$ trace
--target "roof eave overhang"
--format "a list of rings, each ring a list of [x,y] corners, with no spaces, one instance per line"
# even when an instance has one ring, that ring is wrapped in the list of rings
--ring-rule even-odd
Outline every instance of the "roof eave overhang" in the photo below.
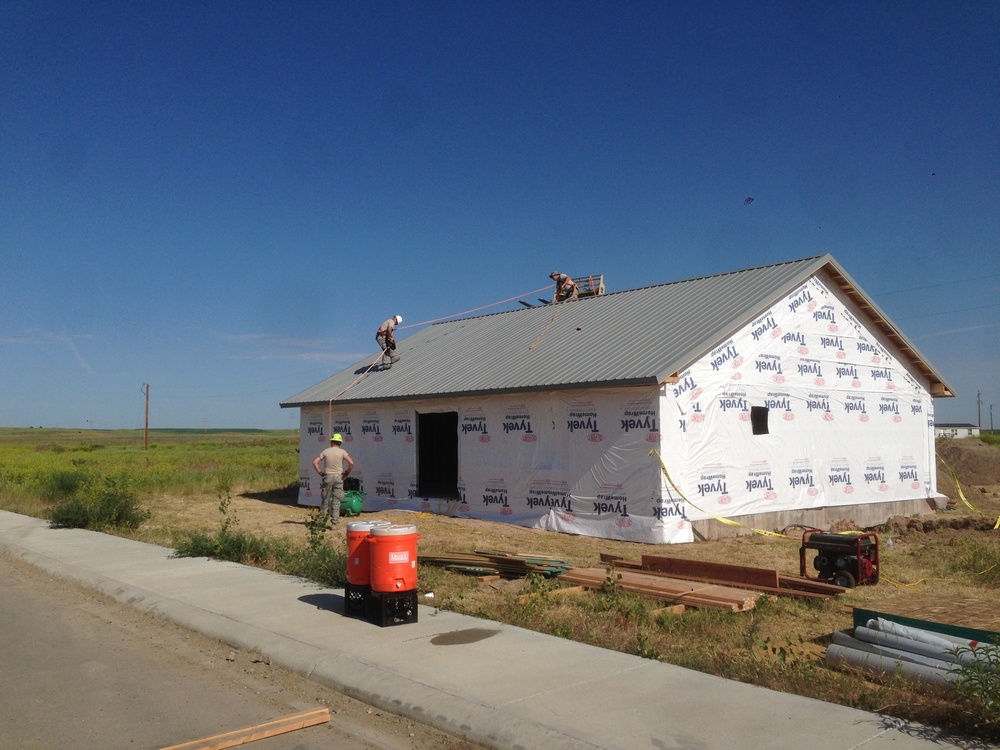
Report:
[[[543,384],[528,386],[433,393],[410,394],[348,399],[341,398],[300,402],[284,402],[280,404],[281,408],[289,408],[326,405],[333,403],[340,405],[347,405],[434,400],[517,394],[532,392],[544,392],[616,387],[657,387],[663,383],[654,375],[638,378],[551,384]]]
[[[916,348],[895,326],[873,300],[866,295],[843,268],[830,256],[824,256],[824,262],[821,268],[836,285],[840,292],[846,296],[858,309],[862,311],[882,336],[891,343],[907,362],[928,384],[928,389],[932,397],[955,397],[954,391]]]

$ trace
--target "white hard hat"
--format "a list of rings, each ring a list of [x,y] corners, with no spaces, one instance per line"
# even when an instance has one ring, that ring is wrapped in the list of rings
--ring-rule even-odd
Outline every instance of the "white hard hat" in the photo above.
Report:
[[[400,315],[396,315],[395,318],[397,324],[401,324],[403,321],[403,317]]]

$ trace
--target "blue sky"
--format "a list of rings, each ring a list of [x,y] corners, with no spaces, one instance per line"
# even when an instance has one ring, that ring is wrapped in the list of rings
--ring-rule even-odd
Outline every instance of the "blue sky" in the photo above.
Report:
[[[979,391],[985,428],[991,403],[1000,427],[1000,11],[996,2],[65,2],[0,0],[0,388],[0,426],[141,428],[148,382],[151,427],[297,427],[298,410],[281,410],[277,403],[376,351],[373,335],[380,321],[398,312],[407,327],[469,310],[500,311],[539,296],[551,270],[604,274],[609,292],[831,252],[960,394],[935,401],[938,421],[976,422]]]

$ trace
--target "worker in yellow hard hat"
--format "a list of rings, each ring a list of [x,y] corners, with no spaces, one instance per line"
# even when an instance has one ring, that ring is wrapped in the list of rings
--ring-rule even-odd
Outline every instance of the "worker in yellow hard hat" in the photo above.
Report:
[[[330,439],[330,446],[312,461],[314,468],[322,478],[321,491],[321,513],[325,514],[333,524],[339,523],[340,508],[345,496],[344,487],[344,480],[354,468],[354,462],[346,451],[340,446],[344,439],[340,433],[334,433]]]

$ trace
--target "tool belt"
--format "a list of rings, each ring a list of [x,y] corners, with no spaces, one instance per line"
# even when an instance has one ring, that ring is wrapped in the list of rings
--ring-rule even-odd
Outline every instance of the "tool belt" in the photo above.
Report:
[[[388,334],[384,329],[380,329],[377,331],[376,338],[377,343],[381,338],[385,343],[385,348],[388,349],[395,350],[396,346],[395,338]]]

